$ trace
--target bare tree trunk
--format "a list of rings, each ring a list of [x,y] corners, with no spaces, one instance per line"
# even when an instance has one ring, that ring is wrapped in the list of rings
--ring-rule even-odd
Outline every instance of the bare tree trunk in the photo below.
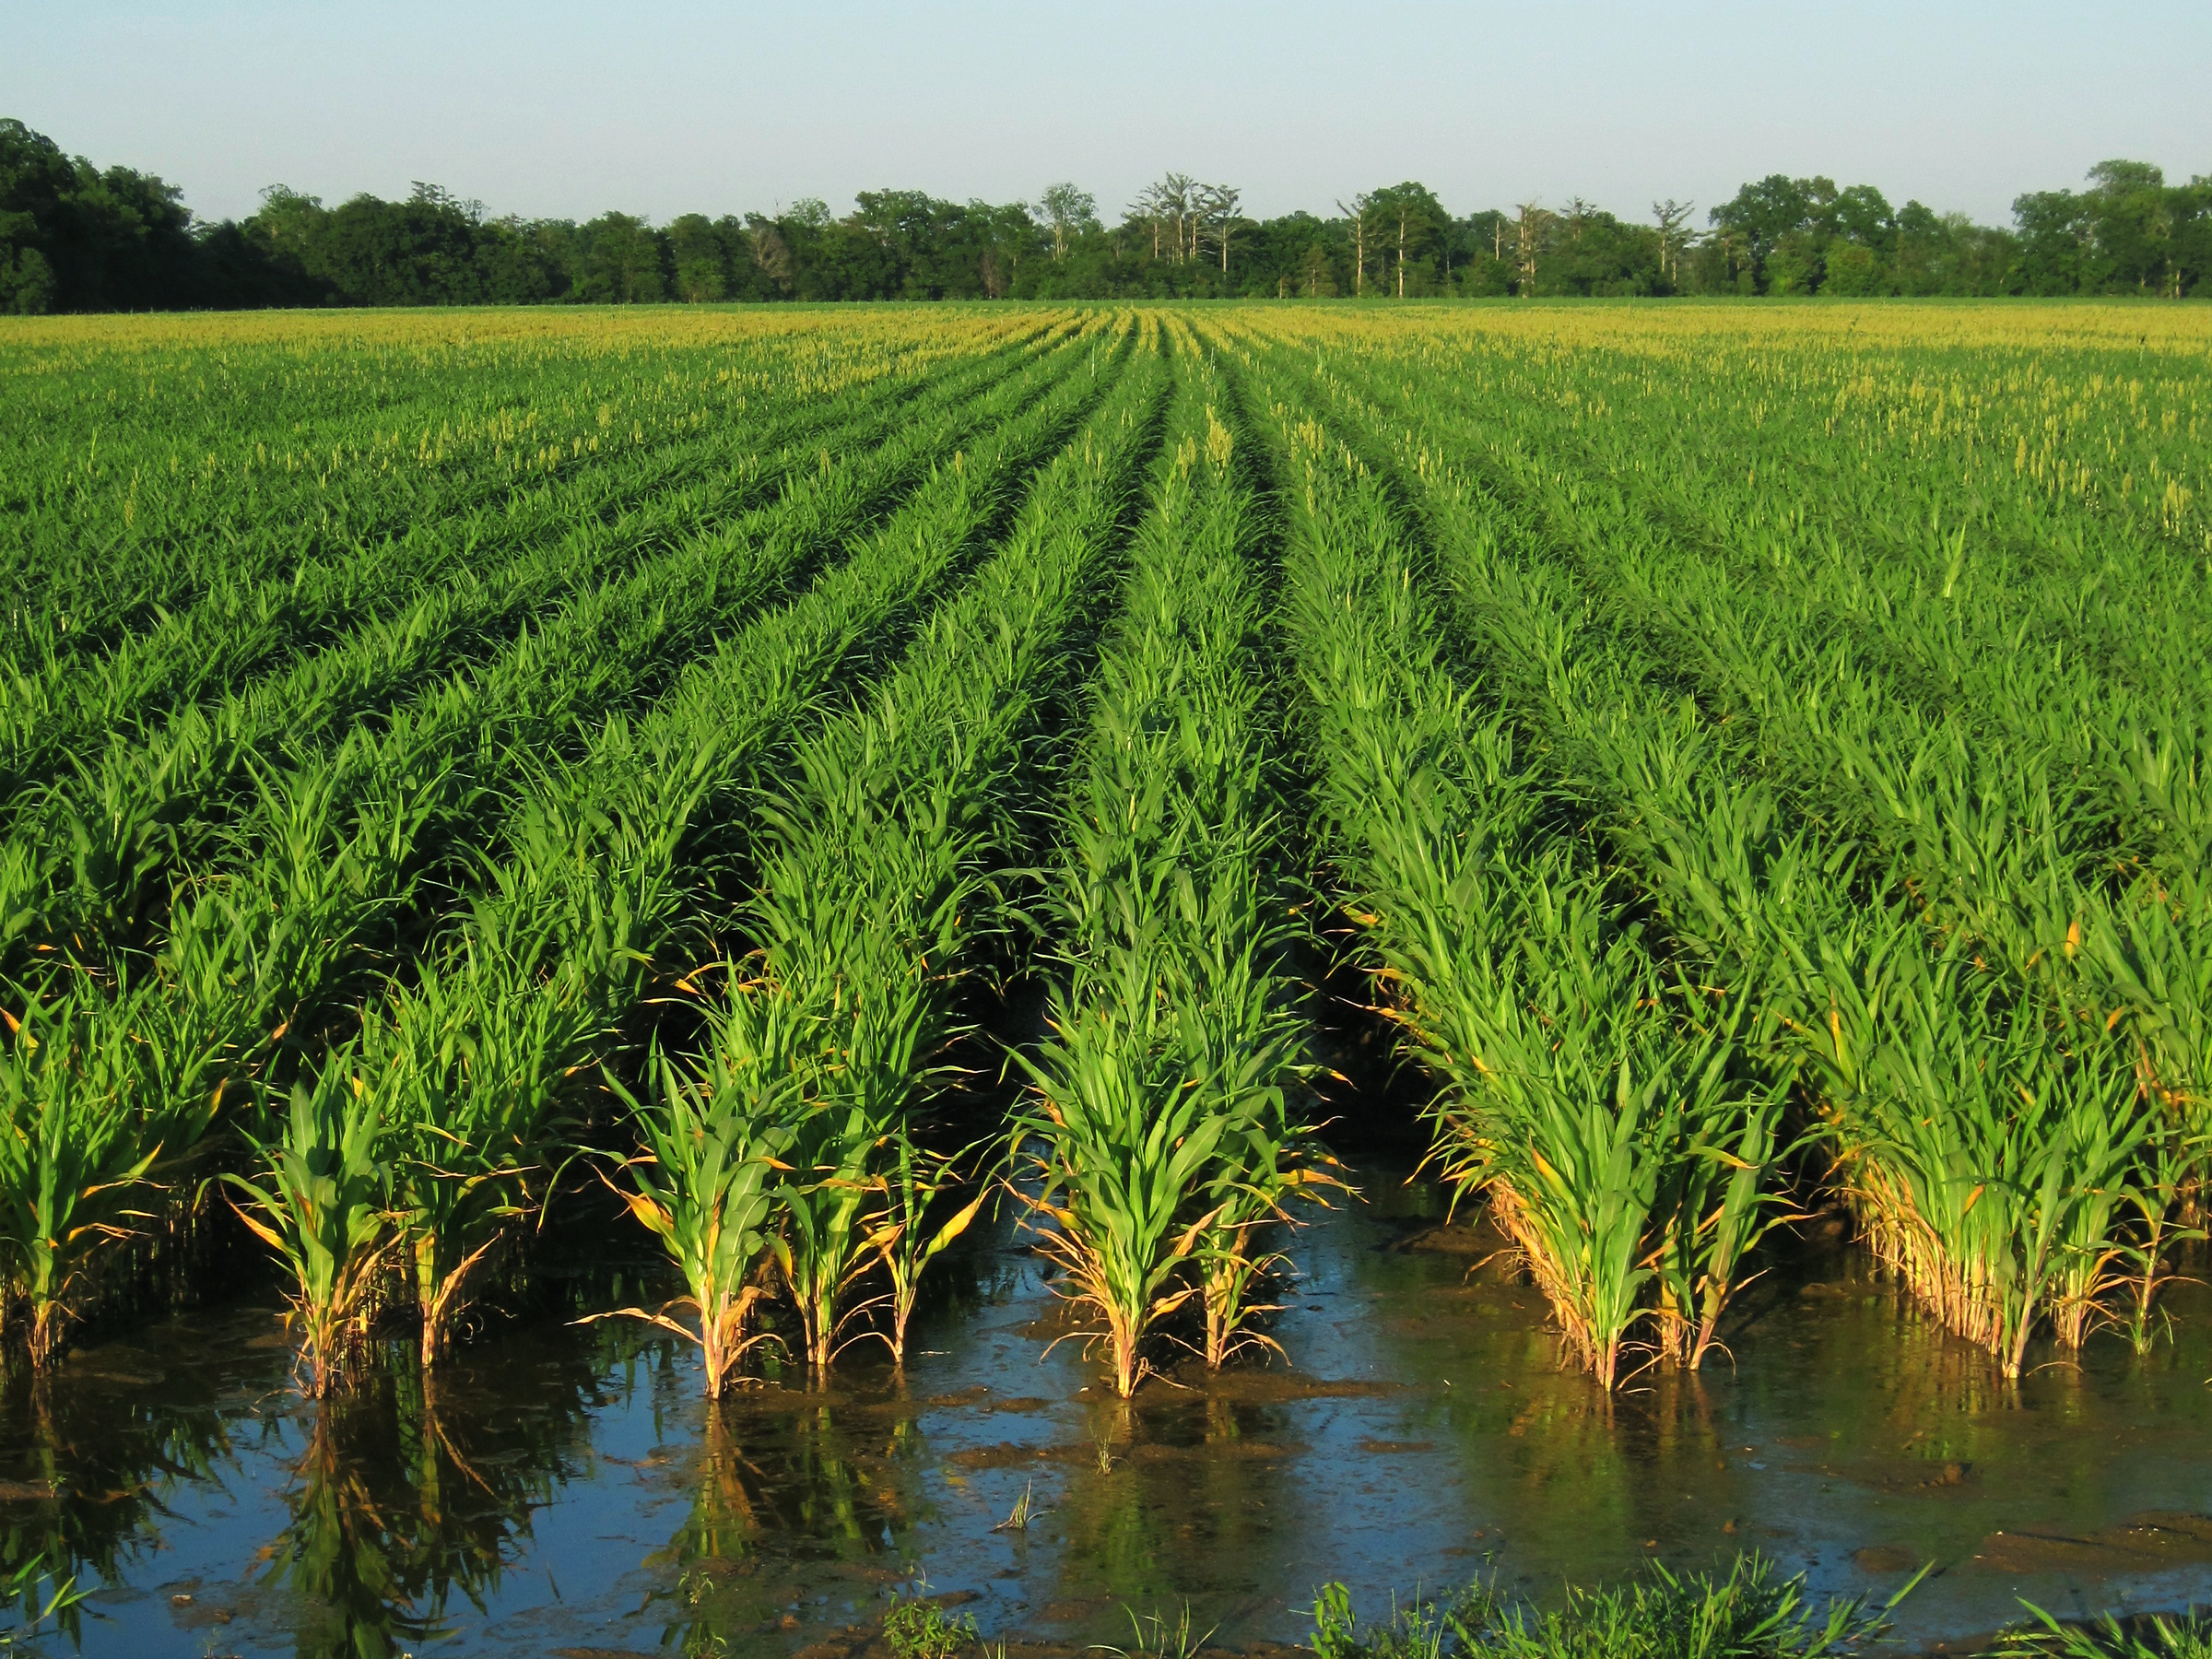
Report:
[[[1519,269],[1524,285],[1522,298],[1533,298],[1540,232],[1550,215],[1533,201],[1519,206],[1518,248]]]
[[[1367,210],[1372,204],[1372,195],[1363,193],[1353,197],[1348,204],[1340,198],[1336,204],[1341,213],[1354,219],[1356,268],[1355,276],[1355,296],[1362,295],[1364,290],[1365,259],[1365,220]]]

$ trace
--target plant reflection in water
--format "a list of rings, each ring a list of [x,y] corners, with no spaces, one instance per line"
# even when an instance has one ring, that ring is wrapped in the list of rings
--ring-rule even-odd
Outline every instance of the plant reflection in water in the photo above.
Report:
[[[452,1611],[462,1598],[482,1616],[506,1576],[527,1553],[533,1512],[556,1500],[585,1442],[596,1369],[581,1361],[559,1395],[567,1409],[514,1412],[496,1394],[449,1394],[395,1348],[359,1384],[318,1402],[286,1497],[291,1520],[271,1549],[265,1586],[281,1594],[298,1619],[298,1651],[378,1659],[453,1634]]]

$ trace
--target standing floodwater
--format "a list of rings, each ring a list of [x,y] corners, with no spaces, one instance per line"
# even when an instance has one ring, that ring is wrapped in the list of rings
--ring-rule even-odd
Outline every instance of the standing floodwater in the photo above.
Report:
[[[1481,1573],[1537,1597],[1659,1561],[1693,1568],[1754,1547],[1827,1592],[1890,1591],[1924,1559],[1939,1568],[1900,1609],[1904,1635],[1925,1643],[1990,1630],[2029,1598],[2062,1613],[2173,1606],[2212,1595],[2212,1349],[2200,1307],[2177,1304],[2178,1343],[2139,1361],[2113,1339],[2006,1389],[1984,1355],[1939,1332],[1841,1248],[1755,1286],[1727,1362],[1606,1400],[1584,1376],[1558,1371],[1539,1297],[1477,1262],[1483,1236],[1441,1227],[1435,1194],[1370,1172],[1368,1198],[1302,1234],[1278,1333],[1299,1363],[1153,1381],[1127,1406],[1104,1394],[1074,1341],[1037,1357],[1065,1324],[1027,1250],[1002,1235],[969,1255],[953,1301],[923,1313],[904,1382],[857,1350],[824,1394],[771,1382],[744,1389],[710,1418],[693,1354],[622,1325],[519,1320],[461,1351],[427,1398],[402,1352],[319,1414],[286,1388],[288,1349],[265,1307],[195,1314],[80,1347],[44,1388],[11,1393],[0,1433],[0,1520],[12,1545],[67,1552],[87,1585],[83,1652],[156,1655],[707,1651],[770,1651],[857,1636],[918,1573],[992,1633],[1127,1644],[1127,1613],[1192,1614],[1218,1645],[1303,1638],[1313,1587],[1341,1578],[1371,1613],[1418,1586],[1433,1594]],[[1035,1512],[1025,1528],[1000,1527],[1027,1493]]]

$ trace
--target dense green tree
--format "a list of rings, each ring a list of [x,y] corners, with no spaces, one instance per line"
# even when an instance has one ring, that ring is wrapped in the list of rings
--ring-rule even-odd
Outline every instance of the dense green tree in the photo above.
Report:
[[[1855,184],[1840,191],[1830,211],[1830,234],[1875,252],[1877,259],[1893,247],[1897,218],[1883,193],[1872,185]]]
[[[1374,221],[1381,289],[1400,298],[1441,292],[1441,257],[1443,229],[1450,224],[1450,216],[1428,187],[1411,181],[1368,193],[1366,198]]]
[[[202,274],[199,244],[191,236],[192,218],[178,189],[157,177],[118,166],[100,171],[85,159],[68,158],[52,140],[12,119],[0,119],[0,311],[31,314],[48,310],[133,310],[198,301]]]
[[[673,279],[672,297],[687,302],[711,302],[725,300],[731,288],[731,253],[713,222],[701,214],[691,213],[672,220],[665,230]]]
[[[36,314],[53,306],[57,291],[53,242],[76,176],[65,156],[52,140],[33,132],[16,119],[0,120],[0,311]]]
[[[1826,253],[1823,292],[1839,297],[1862,297],[1879,293],[1884,272],[1882,263],[1875,249],[1863,242],[1853,241],[1832,245]]]
[[[1055,263],[1065,262],[1070,241],[1100,229],[1093,195],[1071,182],[1065,182],[1048,185],[1040,197],[1039,209],[1051,231],[1053,254]]]
[[[417,182],[406,203],[391,204],[363,194],[330,212],[312,242],[307,268],[356,303],[394,306],[482,302],[484,285],[476,260],[480,207],[461,202],[437,185]]]
[[[18,121],[0,120],[0,312],[281,305],[912,300],[1263,297],[1400,299],[1755,293],[1859,299],[1883,295],[2124,293],[2178,297],[2212,288],[2212,178],[2174,186],[2152,163],[2109,159],[2090,169],[2083,188],[2021,194],[2011,229],[1991,229],[1910,200],[1898,208],[1875,186],[1774,174],[1746,183],[1696,235],[1684,203],[1654,203],[1653,224],[1631,223],[1578,197],[1555,211],[1534,203],[1453,218],[1427,186],[1410,180],[1346,198],[1333,217],[1297,211],[1265,220],[1245,215],[1236,188],[1172,171],[1144,190],[1117,224],[1101,223],[1094,197],[1070,182],[1048,185],[1034,205],[948,201],[904,188],[863,192],[844,218],[812,197],[769,214],[679,216],[662,228],[618,211],[584,222],[488,218],[481,205],[423,182],[399,202],[361,194],[335,207],[280,184],[268,188],[257,211],[238,222],[195,223],[177,190],[156,176],[75,159]]]
[[[1710,222],[1730,242],[1729,256],[1738,270],[1748,270],[1755,291],[1768,292],[1778,279],[1783,292],[1812,292],[1818,287],[1821,253],[1832,225],[1839,193],[1832,180],[1823,177],[1794,179],[1773,173],[1758,182],[1746,183],[1733,200],[1712,210]],[[1779,253],[1778,268],[1768,269]]]
[[[605,303],[644,303],[659,301],[668,297],[668,283],[665,266],[667,253],[662,237],[642,218],[611,210],[578,229],[581,255],[575,272],[574,292],[579,300]]]
[[[1531,294],[1627,297],[1665,291],[1659,229],[1623,222],[1613,215],[1577,198],[1548,220],[1536,280],[1528,287]]]
[[[61,267],[70,286],[74,308],[90,310],[140,310],[159,308],[176,285],[191,283],[198,250],[190,234],[192,213],[182,205],[181,190],[154,176],[114,166],[99,172],[79,161],[68,212],[62,219]]]
[[[2088,191],[2052,191],[2025,194],[2013,204],[2018,236],[2006,286],[2015,291],[2041,294],[2129,292],[2177,297],[2200,290],[2212,267],[2212,180],[2198,177],[2184,186],[2169,186],[2160,169],[2141,161],[2106,160],[2089,170]]]
[[[474,251],[480,291],[486,302],[500,304],[536,303],[560,297],[568,287],[568,272],[558,255],[559,229],[508,217],[477,226]]]

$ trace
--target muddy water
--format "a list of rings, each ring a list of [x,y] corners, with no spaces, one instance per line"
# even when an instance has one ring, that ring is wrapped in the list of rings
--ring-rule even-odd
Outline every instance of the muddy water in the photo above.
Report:
[[[1954,1645],[2014,1616],[2019,1595],[2068,1614],[2212,1600],[2212,1298],[2176,1295],[2179,1341],[2139,1361],[2114,1340],[2006,1391],[1984,1361],[1905,1309],[1852,1251],[1817,1249],[1754,1288],[1725,1361],[1694,1381],[1664,1376],[1609,1406],[1557,1367],[1537,1298],[1479,1262],[1486,1241],[1439,1222],[1435,1195],[1369,1171],[1368,1200],[1302,1233],[1276,1335],[1295,1361],[1153,1382],[1131,1406],[1104,1397],[1075,1341],[1039,1356],[1065,1329],[1034,1261],[1010,1238],[983,1241],[921,1324],[904,1380],[856,1350],[826,1394],[772,1378],[709,1415],[690,1354],[624,1324],[570,1325],[561,1315],[637,1294],[607,1276],[635,1241],[612,1234],[535,1313],[494,1322],[425,1395],[397,1344],[356,1394],[316,1413],[288,1391],[286,1346],[265,1297],[84,1344],[43,1389],[15,1384],[0,1418],[0,1530],[13,1559],[41,1541],[66,1550],[88,1585],[81,1651],[132,1655],[651,1653],[848,1649],[915,1576],[960,1603],[986,1634],[1131,1646],[1129,1615],[1191,1613],[1218,1646],[1302,1640],[1314,1585],[1340,1577],[1371,1615],[1398,1594],[1491,1576],[1538,1598],[1657,1560],[1690,1568],[1755,1547],[1826,1591],[1886,1594],[1925,1559],[1939,1569],[1900,1610],[1909,1639]],[[1035,1511],[1024,1528],[1003,1526],[1025,1495]]]

